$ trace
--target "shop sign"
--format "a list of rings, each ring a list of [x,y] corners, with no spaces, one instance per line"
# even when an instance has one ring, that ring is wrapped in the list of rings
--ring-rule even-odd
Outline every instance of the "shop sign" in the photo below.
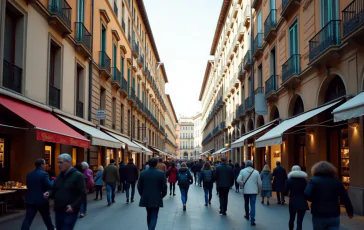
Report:
[[[106,118],[106,114],[105,110],[97,110],[96,113],[96,119],[101,120],[105,120]]]
[[[72,146],[76,146],[84,148],[89,148],[90,146],[90,142],[85,140],[78,139],[67,136],[62,135],[54,133],[52,133],[40,130],[36,130],[36,134],[37,140],[43,141],[46,142],[58,143]]]

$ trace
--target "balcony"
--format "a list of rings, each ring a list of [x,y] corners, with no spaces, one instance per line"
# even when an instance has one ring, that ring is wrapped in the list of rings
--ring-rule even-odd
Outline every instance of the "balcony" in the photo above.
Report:
[[[244,57],[243,62],[244,63],[243,66],[244,70],[248,71],[251,67],[252,61],[251,55],[251,51],[249,50],[248,50]]]
[[[135,102],[136,100],[136,98],[135,89],[131,87],[129,87],[128,96],[128,100],[132,102]]]
[[[92,36],[90,32],[86,29],[85,25],[81,22],[75,22],[75,26],[76,30],[75,34],[76,46],[76,50],[81,53],[81,54],[87,58],[91,56],[91,46]]]
[[[345,41],[351,38],[356,38],[356,39],[361,45],[364,41],[363,42],[364,31],[364,1],[360,0],[354,0],[342,11],[343,17],[343,36]]]
[[[263,33],[258,33],[255,38],[253,42],[253,56],[256,58],[261,56],[263,52]]]
[[[112,76],[112,86],[116,88],[117,89],[119,89],[121,86],[121,74],[119,70],[118,71],[117,67],[113,67],[111,68]]]
[[[277,32],[276,30],[277,24],[277,11],[276,9],[272,9],[266,19],[264,23],[264,30],[265,40],[268,42],[272,41],[276,36]]]
[[[111,60],[108,55],[107,55],[105,51],[100,51],[100,65],[99,63],[100,71],[100,75],[104,76],[107,80],[112,77],[111,72]]]
[[[3,62],[3,73],[2,86],[7,88],[13,91],[20,93],[22,93],[22,69],[14,64],[13,64],[9,62],[4,59]]]
[[[143,69],[143,74],[146,78],[148,75],[148,69],[149,68],[145,67]]]
[[[49,24],[53,26],[62,36],[66,36],[72,32],[71,27],[71,21],[72,9],[66,0],[48,0],[48,10],[50,14],[49,20]]]
[[[265,83],[265,96],[267,100],[269,100],[276,99],[278,95],[277,93],[278,87],[278,75],[272,75]]]
[[[221,131],[225,129],[226,127],[226,122],[224,121],[225,122],[221,122],[219,126],[219,130]]]
[[[237,112],[239,117],[240,118],[244,116],[245,114],[245,105],[243,102],[238,108]]]
[[[244,109],[245,113],[249,112],[250,110],[254,109],[254,96],[248,96],[250,97],[246,98],[244,103],[245,105]]]
[[[244,11],[244,16],[243,20],[244,20],[243,22],[245,27],[248,28],[249,28],[250,24],[251,16],[251,9],[249,5],[246,5]]]
[[[60,109],[60,91],[61,93],[60,89],[57,88],[51,85],[49,85],[49,105],[56,108]]]
[[[140,54],[137,60],[137,65],[138,63],[139,68],[142,68],[144,64],[144,55],[142,54]]]
[[[245,78],[244,79],[245,75],[245,71],[243,67],[244,63],[242,62],[239,66],[239,75],[238,79],[243,83]]]
[[[332,20],[321,29],[309,42],[309,65],[314,65],[325,64],[329,63],[333,61],[339,57],[339,51],[341,43],[340,34],[340,20]]]
[[[301,0],[282,0],[282,9],[281,16],[286,18],[288,17],[295,12],[295,10],[299,8]]]
[[[128,87],[127,82],[124,78],[124,77],[121,76],[120,79],[120,86],[121,94],[126,97],[128,94]]]
[[[262,2],[262,0],[252,0],[252,8],[255,9],[256,12],[260,6]]]
[[[126,27],[124,19],[122,19],[122,28],[125,34],[126,31],[125,28]]]
[[[84,118],[84,106],[83,102],[77,100],[76,103],[76,116],[82,118]]]
[[[134,58],[138,58],[139,50],[139,46],[134,40],[132,47],[132,53]]]
[[[143,104],[140,99],[136,97],[136,104],[139,110],[142,111],[143,111]]]
[[[300,54],[293,54],[282,66],[282,86],[286,87],[289,86],[296,86],[300,81],[299,76],[301,71],[300,66]]]

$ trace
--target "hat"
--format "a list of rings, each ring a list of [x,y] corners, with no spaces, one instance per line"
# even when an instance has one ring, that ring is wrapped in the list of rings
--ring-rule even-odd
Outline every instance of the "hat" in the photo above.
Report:
[[[224,157],[222,158],[221,159],[222,162],[226,162],[226,158]]]

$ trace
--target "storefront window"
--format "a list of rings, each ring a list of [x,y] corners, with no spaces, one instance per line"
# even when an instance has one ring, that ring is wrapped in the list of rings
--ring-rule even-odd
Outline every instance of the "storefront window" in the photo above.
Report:
[[[106,164],[107,165],[111,164],[110,163],[110,160],[115,158],[114,157],[113,149],[107,149]]]
[[[46,163],[46,164],[51,165],[52,165],[52,146],[46,145],[45,148],[45,152],[44,159]]]
[[[76,165],[77,161],[77,148],[72,148],[72,165]]]
[[[342,129],[340,133],[340,165],[341,163],[340,172],[341,178],[345,188],[348,189],[348,188],[350,184],[350,175],[349,160],[349,156],[348,135],[348,129]]]
[[[4,143],[4,139],[0,138],[0,168],[4,168],[5,166],[5,158],[4,154],[5,156],[4,149],[5,145]]]

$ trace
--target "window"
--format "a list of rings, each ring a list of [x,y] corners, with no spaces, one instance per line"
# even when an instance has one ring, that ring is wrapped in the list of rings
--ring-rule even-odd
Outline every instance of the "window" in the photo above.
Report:
[[[293,54],[298,54],[298,26],[296,21],[289,29],[289,52],[290,56],[295,55]]]
[[[140,135],[140,131],[139,126],[140,128],[140,122],[138,118],[137,123],[137,131],[138,129],[137,135],[137,139],[140,140],[141,140]]]
[[[132,136],[135,140],[135,115],[133,115],[132,118],[132,125],[131,128]]]
[[[128,127],[127,125],[128,129],[127,127],[128,133],[128,135],[131,136],[131,132],[130,121],[130,110],[128,110],[127,119],[127,123]]]
[[[273,48],[270,53],[270,69],[271,73],[269,74],[273,75],[276,75],[276,53],[275,48]]]
[[[106,106],[106,91],[105,89],[101,87],[100,90],[100,110],[105,110]],[[105,120],[100,120],[100,124],[103,125],[105,125]]]
[[[261,9],[258,13],[257,19],[258,17],[257,22],[257,29],[258,27],[257,31],[258,33],[262,33],[262,12]]]
[[[113,63],[112,61],[113,65],[112,67],[117,67],[117,44],[113,43]]]
[[[60,91],[61,81],[61,50],[60,46],[53,41],[52,40],[50,45],[49,66],[49,105],[57,108],[60,109],[60,97],[61,89]]]
[[[125,63],[125,59],[122,55],[121,60],[121,76],[123,80],[124,78],[124,69],[125,65],[124,67]]]
[[[113,98],[112,101],[112,129],[116,130],[116,98]]]
[[[122,133],[124,133],[124,106],[125,105],[121,104],[120,119],[121,134]]]
[[[321,0],[321,28],[325,26],[327,24],[332,20],[336,20],[339,18],[338,11],[338,1],[336,0]]]
[[[139,82],[137,87],[138,87],[137,91],[138,89],[138,97],[140,100],[140,85]]]
[[[131,71],[129,67],[128,69],[128,74],[127,78],[128,82],[127,80],[128,89],[129,91],[130,85],[130,79],[131,81],[130,76]]]
[[[258,68],[258,87],[262,87],[263,77],[262,66],[261,64]]]
[[[84,0],[77,0],[77,22],[79,22],[84,23]]]
[[[81,66],[77,65],[77,70],[76,89],[76,116],[83,118],[84,116],[84,102],[83,98],[84,94],[84,77],[85,71]]]
[[[116,16],[118,17],[118,11],[117,4],[116,0],[114,0],[114,9],[113,9]]]

